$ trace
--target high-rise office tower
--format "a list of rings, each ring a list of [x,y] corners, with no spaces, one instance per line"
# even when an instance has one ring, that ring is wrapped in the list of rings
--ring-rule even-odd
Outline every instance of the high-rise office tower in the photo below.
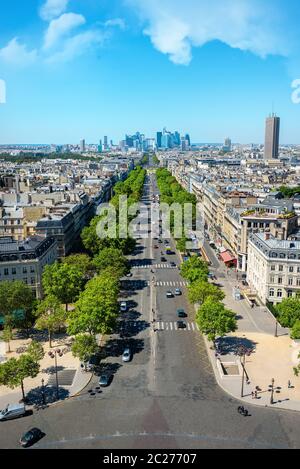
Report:
[[[108,137],[106,136],[104,136],[104,150],[107,150],[108,148]]]
[[[156,143],[158,148],[161,148],[162,146],[162,132],[157,132],[156,139]]]
[[[181,137],[179,132],[177,131],[175,131],[174,138],[174,142],[176,146],[180,146],[181,142]]]
[[[80,150],[81,152],[85,152],[86,148],[85,141],[85,139],[82,139],[80,142]]]
[[[279,155],[279,146],[280,124],[280,118],[274,114],[266,119],[265,141],[264,158],[267,160],[277,159]]]
[[[232,142],[230,138],[226,138],[225,141],[223,148],[224,151],[229,152],[231,151],[232,147]]]
[[[188,145],[190,148],[191,144],[190,135],[188,134],[185,135],[185,140],[189,141],[188,142]]]

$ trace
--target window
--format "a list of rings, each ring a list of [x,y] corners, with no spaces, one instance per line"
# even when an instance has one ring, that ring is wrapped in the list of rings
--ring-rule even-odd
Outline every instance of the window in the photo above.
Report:
[[[33,273],[35,272],[35,267],[33,266],[30,267],[30,272]]]
[[[293,295],[293,291],[292,290],[288,290],[287,293],[288,298],[291,298]]]
[[[292,266],[289,267],[289,272],[292,273],[294,272],[294,267]]]
[[[271,266],[271,271],[275,271],[276,270],[276,266],[274,265]]]
[[[31,280],[31,284],[34,285],[35,283],[35,278],[32,277]]]
[[[293,285],[293,278],[289,278],[288,281],[288,285],[291,286]]]
[[[300,267],[297,267],[297,273],[300,273]]]
[[[275,277],[274,276],[270,276],[270,283],[273,284],[275,283]]]
[[[7,276],[9,275],[9,270],[10,269],[6,268],[4,270],[4,275]]]
[[[279,265],[279,271],[282,272],[283,272],[283,265]]]
[[[296,282],[297,286],[300,286],[300,280],[298,277]]]
[[[23,274],[27,274],[27,267],[23,267]]]
[[[282,298],[282,291],[280,288],[277,292],[277,296],[278,298]]]
[[[12,275],[16,275],[16,268],[12,268]]]
[[[270,297],[274,297],[275,296],[275,292],[274,288],[271,288],[269,291],[269,295]]]

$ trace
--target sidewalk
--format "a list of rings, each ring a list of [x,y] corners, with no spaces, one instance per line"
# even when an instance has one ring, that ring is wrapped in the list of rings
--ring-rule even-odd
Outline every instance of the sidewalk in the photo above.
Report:
[[[226,295],[224,304],[238,315],[238,329],[236,333],[229,335],[221,341],[221,350],[226,354],[216,356],[216,352],[210,348],[212,344],[205,338],[208,354],[213,367],[217,382],[224,391],[239,400],[247,404],[290,410],[300,411],[300,379],[294,376],[293,367],[299,363],[300,344],[296,343],[290,339],[289,330],[278,325],[278,337],[275,337],[276,320],[266,307],[256,307],[252,309],[246,299],[238,301],[233,298],[232,292],[234,287],[238,285],[243,289],[234,271],[227,273],[226,269],[221,263],[216,263],[217,259],[214,252],[209,252],[209,257],[214,256],[214,268],[210,269],[217,275],[217,281],[213,282],[220,285]],[[242,379],[242,367],[240,358],[236,355],[237,349],[242,344],[251,349],[252,353],[246,357],[245,370],[250,383],[246,384],[247,379],[245,377],[243,397],[241,397]],[[271,389],[272,379],[274,379],[273,405],[271,401]],[[255,391],[257,386],[259,389],[257,399],[253,399],[251,393]],[[292,385],[291,389],[287,388],[289,380]]]
[[[298,355],[300,352],[300,345],[293,345],[293,341],[289,337],[285,336],[275,339],[265,334],[247,333],[246,339],[255,343],[255,352],[246,358],[245,368],[246,374],[249,378],[250,384],[246,384],[246,376],[244,383],[244,397],[241,399],[242,375],[242,367],[240,363],[240,358],[232,354],[216,357],[215,351],[211,349],[211,345],[205,337],[206,345],[209,357],[214,370],[216,379],[220,387],[227,393],[239,400],[252,405],[282,409],[300,411],[300,378],[296,378],[293,373],[293,367],[299,362]],[[224,365],[236,366],[238,369],[238,375],[224,375],[223,369]],[[271,394],[268,389],[274,378],[274,403],[270,404]],[[255,391],[256,385],[262,390],[258,392],[258,399],[252,399],[251,393]],[[245,339],[241,334],[237,333],[229,336]],[[288,389],[288,381],[291,380],[292,389]]]

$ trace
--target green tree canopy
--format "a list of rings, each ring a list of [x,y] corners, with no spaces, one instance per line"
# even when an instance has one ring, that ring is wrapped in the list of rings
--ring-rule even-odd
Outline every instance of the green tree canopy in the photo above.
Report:
[[[119,283],[115,277],[111,277],[105,272],[88,282],[85,289],[81,294],[75,306],[75,310],[69,314],[68,329],[69,335],[75,335],[87,332],[92,335],[109,333],[113,330],[119,313],[118,297],[119,291]]]
[[[276,306],[276,310],[278,313],[278,318],[280,323],[283,327],[292,328],[297,320],[300,320],[300,298],[285,298],[281,303]]]
[[[52,346],[52,336],[55,331],[64,326],[67,318],[67,313],[61,305],[60,300],[56,296],[52,295],[48,295],[44,300],[39,303],[36,312],[37,319],[35,327],[39,330],[48,330],[49,343],[50,349]]]
[[[38,363],[43,359],[45,354],[43,346],[41,343],[33,340],[30,344],[28,348],[26,353],[37,363]]]
[[[112,267],[118,277],[120,278],[129,273],[130,269],[129,263],[126,257],[123,255],[122,250],[114,248],[105,248],[96,255],[93,260],[93,264],[95,267],[98,273],[100,273],[108,268]]]
[[[12,282],[8,281],[0,281],[0,313],[4,316],[9,316],[12,318],[14,327],[28,328],[32,322],[32,312],[34,304],[34,297],[31,288],[21,281],[16,281]],[[15,312],[22,311],[22,315],[18,316]]]
[[[38,363],[28,354],[24,354],[18,359],[12,358],[3,364],[0,365],[0,385],[6,386],[13,389],[21,385],[23,400],[25,400],[24,383],[24,378],[34,378],[38,375],[40,367]]]
[[[181,272],[182,276],[190,282],[194,282],[198,280],[207,280],[208,275],[209,271],[207,263],[198,257],[194,256],[188,260],[184,262],[181,266]]]
[[[215,341],[218,336],[222,337],[231,332],[234,332],[237,328],[237,322],[235,313],[228,309],[226,309],[223,303],[214,301],[214,299],[209,297],[203,304],[199,309],[196,316],[196,321],[202,333],[208,336],[208,340]]]
[[[67,305],[76,301],[85,284],[85,280],[82,274],[81,268],[74,265],[70,265],[57,262],[51,265],[47,265],[44,269],[43,276],[43,288],[46,295],[55,296],[61,303],[65,304],[67,310]]]
[[[98,347],[96,339],[94,336],[85,334],[80,334],[76,336],[74,341],[72,345],[72,353],[74,357],[78,357],[82,362],[87,362],[90,358],[98,349]]]
[[[93,273],[93,267],[91,258],[86,254],[74,254],[68,256],[62,260],[62,263],[70,266],[74,266],[81,270],[82,276],[87,278],[91,276]]]
[[[188,292],[190,302],[195,304],[196,303],[203,304],[209,296],[211,298],[216,302],[221,301],[225,298],[225,294],[221,289],[214,285],[204,280],[199,280],[192,283],[188,288],[189,294]]]

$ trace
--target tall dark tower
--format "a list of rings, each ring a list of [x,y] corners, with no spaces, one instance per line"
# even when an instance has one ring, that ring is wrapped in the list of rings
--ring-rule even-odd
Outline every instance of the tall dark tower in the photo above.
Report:
[[[278,159],[279,155],[279,147],[280,125],[280,118],[273,114],[272,116],[267,118],[266,121],[265,142],[265,146],[264,157],[267,160]]]

